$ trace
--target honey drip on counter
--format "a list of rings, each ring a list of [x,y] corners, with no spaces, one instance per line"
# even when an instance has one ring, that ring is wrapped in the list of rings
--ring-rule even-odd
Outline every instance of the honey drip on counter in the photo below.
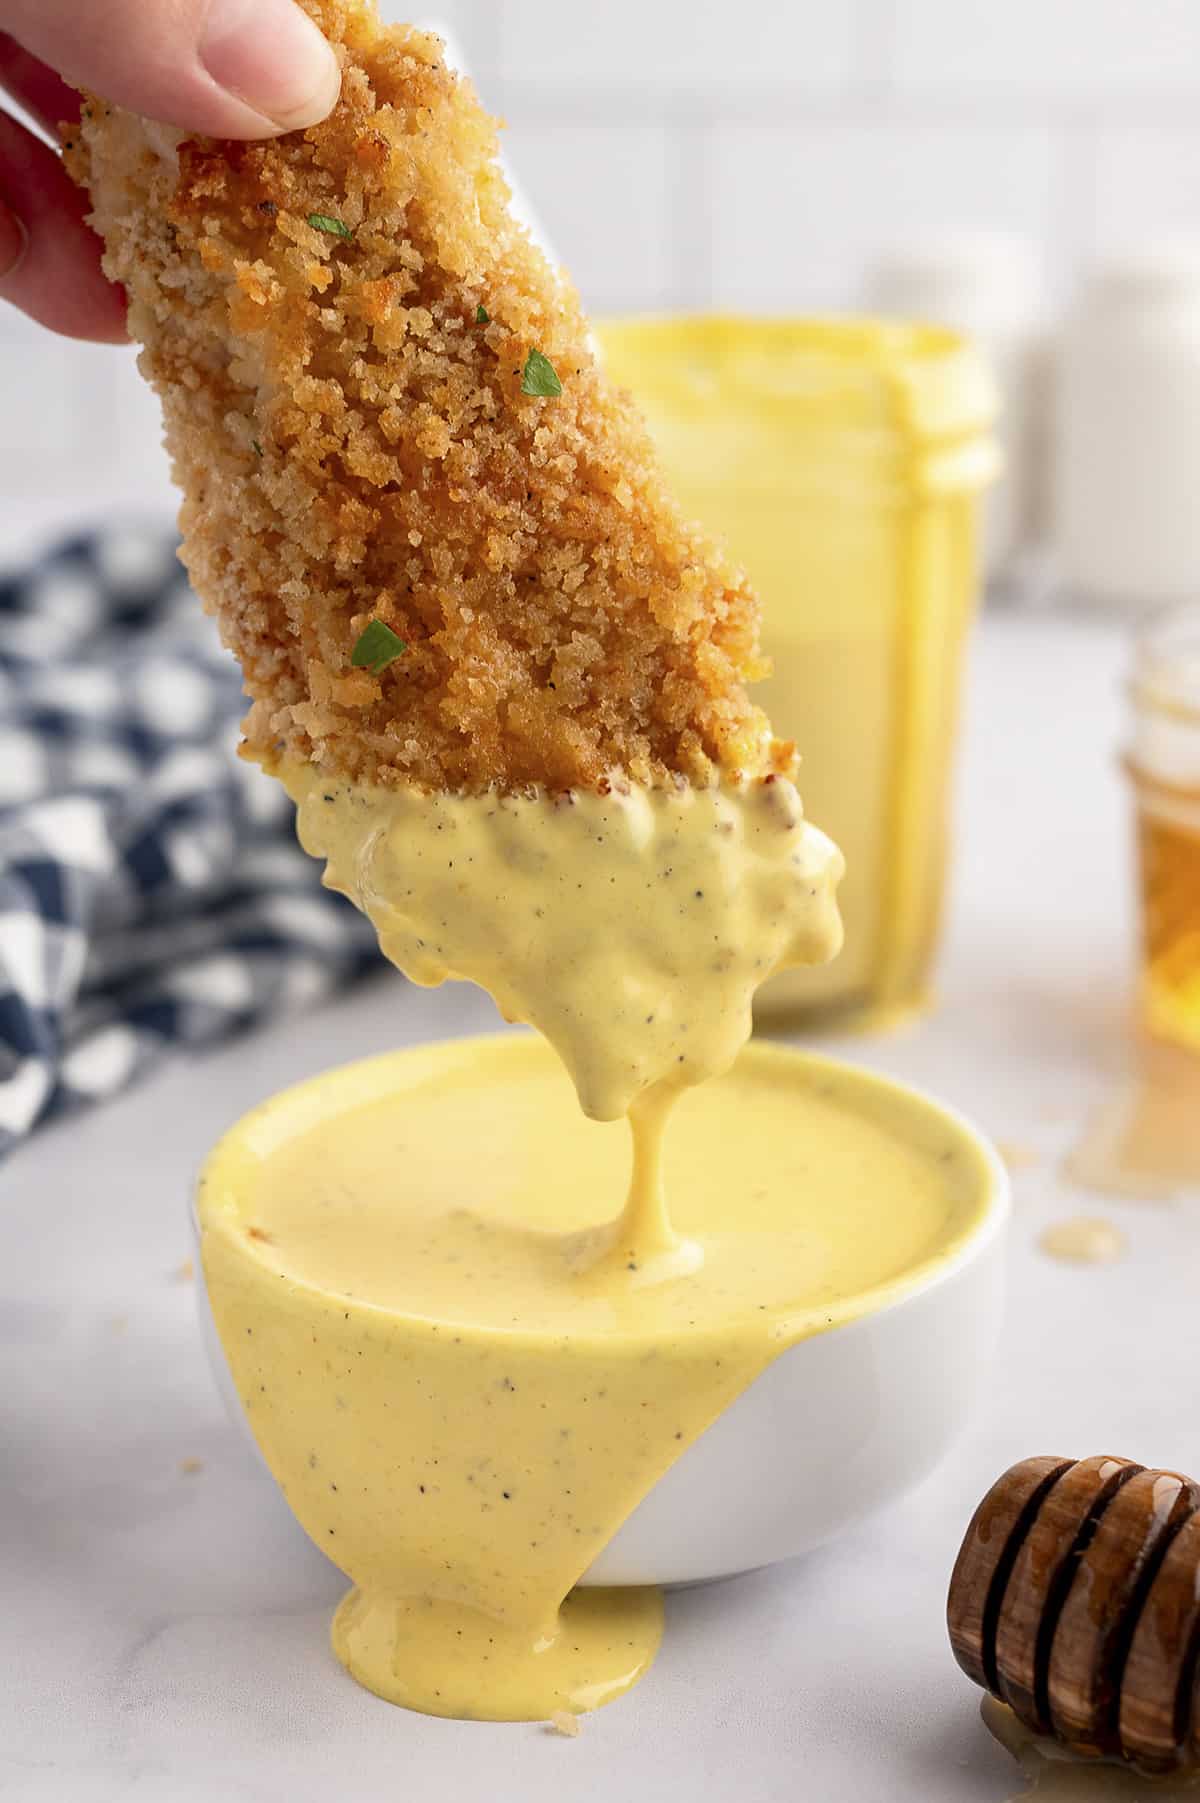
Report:
[[[1014,1758],[1028,1784],[1012,1796],[1008,1803],[1024,1803],[1025,1798],[1036,1798],[1048,1803],[1167,1803],[1177,1798],[1193,1803],[1200,1799],[1200,1774],[1190,1773],[1168,1778],[1150,1778],[1116,1762],[1084,1759],[1069,1753],[1054,1741],[1033,1735],[1006,1705],[987,1695],[981,1705],[982,1719],[995,1740]]]
[[[1069,1183],[1103,1193],[1134,1198],[1167,1200],[1200,1193],[1200,1056],[1171,1045],[1148,1041],[1138,1047],[1134,1068],[1088,1123],[1080,1142],[1069,1152],[1062,1172]]]
[[[1053,1224],[1040,1235],[1038,1245],[1043,1252],[1060,1261],[1085,1265],[1099,1265],[1113,1262],[1125,1255],[1126,1237],[1113,1223],[1097,1217],[1080,1216]]]

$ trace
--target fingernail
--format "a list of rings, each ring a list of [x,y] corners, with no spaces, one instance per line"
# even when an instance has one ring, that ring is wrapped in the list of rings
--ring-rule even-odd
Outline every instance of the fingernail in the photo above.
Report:
[[[200,59],[212,79],[280,130],[298,130],[323,120],[334,107],[340,88],[340,70],[335,55],[317,27],[292,0],[211,0],[199,49]]]
[[[24,222],[0,201],[0,281],[4,281],[17,272],[24,260],[29,246],[29,234]]]

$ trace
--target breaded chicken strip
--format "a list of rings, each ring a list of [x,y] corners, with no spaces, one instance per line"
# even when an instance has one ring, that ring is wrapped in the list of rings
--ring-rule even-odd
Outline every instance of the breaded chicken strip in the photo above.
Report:
[[[68,166],[90,190],[110,277],[126,286],[143,371],[161,395],[182,510],[183,561],[246,674],[250,753],[313,761],[354,778],[454,790],[597,787],[616,769],[643,783],[791,770],[792,747],[778,744],[742,684],[761,674],[757,605],[743,576],[673,502],[630,397],[610,387],[594,362],[578,297],[512,219],[493,125],[431,35],[380,25],[372,0],[299,0],[333,42],[344,68],[342,97],[330,120],[306,132],[259,144],[189,140],[90,98]],[[352,662],[362,634],[378,620],[407,647],[378,673]]]

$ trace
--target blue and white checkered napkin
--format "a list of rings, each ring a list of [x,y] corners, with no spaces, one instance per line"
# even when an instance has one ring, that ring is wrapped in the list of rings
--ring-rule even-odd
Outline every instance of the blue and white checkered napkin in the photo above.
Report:
[[[161,534],[122,530],[63,544],[46,562],[0,584],[0,1155],[45,1118],[116,1093],[178,1045],[205,1047],[346,985],[379,960],[372,929],[347,902],[319,887],[319,870],[294,843],[291,805],[278,785],[234,755],[243,703],[237,670],[189,590],[171,541]]]

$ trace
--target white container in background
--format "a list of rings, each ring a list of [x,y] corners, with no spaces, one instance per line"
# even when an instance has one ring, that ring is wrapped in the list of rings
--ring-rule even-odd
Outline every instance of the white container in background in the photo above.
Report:
[[[1055,537],[1062,591],[1070,599],[1143,609],[1194,597],[1200,592],[1200,241],[1148,247],[1113,258],[1086,279],[1063,333],[1059,355],[1054,464]]]
[[[948,326],[973,338],[991,366],[1001,398],[1000,442],[1005,468],[986,501],[983,546],[984,575],[994,579],[1010,568],[1016,556],[1039,537],[1043,510],[1040,504],[1045,435],[1041,287],[1035,254],[1023,241],[1005,235],[961,232],[920,239],[882,257],[868,270],[864,294],[866,307],[875,314]]]

